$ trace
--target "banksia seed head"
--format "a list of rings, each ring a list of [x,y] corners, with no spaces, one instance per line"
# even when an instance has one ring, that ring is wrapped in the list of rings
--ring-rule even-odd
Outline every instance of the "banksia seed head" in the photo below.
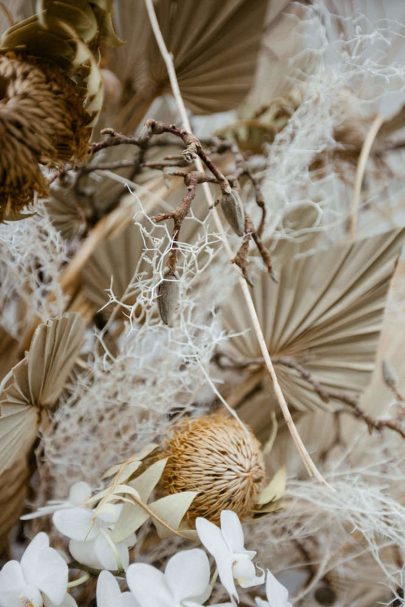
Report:
[[[225,509],[233,510],[242,519],[251,513],[261,490],[264,479],[264,464],[259,443],[249,429],[244,430],[236,419],[217,414],[182,422],[175,429],[172,437],[165,447],[165,455],[169,457],[162,479],[164,488],[170,493],[185,491],[197,491],[198,493],[188,512],[189,521],[193,522],[198,515],[215,522],[219,521],[221,511]]]

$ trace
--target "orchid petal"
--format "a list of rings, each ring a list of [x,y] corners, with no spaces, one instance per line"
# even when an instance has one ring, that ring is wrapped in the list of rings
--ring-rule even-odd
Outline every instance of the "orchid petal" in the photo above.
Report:
[[[200,549],[183,550],[175,555],[168,561],[165,571],[165,575],[166,581],[176,602],[179,603],[187,599],[195,599],[205,595],[209,586],[210,576],[210,570],[208,558],[205,552]]]
[[[25,551],[21,559],[21,567],[25,578],[29,583],[36,582],[32,579],[31,572],[35,568],[36,568],[39,556],[44,549],[49,548],[49,539],[46,533],[40,532],[33,538],[28,546]]]
[[[221,511],[220,517],[222,534],[229,548],[233,552],[244,552],[244,538],[243,529],[239,519],[235,512],[228,510]]]
[[[87,541],[91,541],[98,535],[99,531],[95,523],[93,510],[77,507],[69,508],[55,512],[52,519],[55,526],[60,533],[71,539],[83,542]]]
[[[66,594],[66,596],[61,605],[57,607],[77,607],[77,604],[75,600],[70,594]]]
[[[198,517],[196,520],[196,529],[202,543],[215,559],[220,580],[232,599],[238,600],[238,596],[234,582],[232,568],[233,555],[225,541],[219,528],[204,518]]]
[[[108,524],[113,524],[117,522],[122,512],[123,504],[105,504],[100,510],[97,514],[97,519],[101,520]]]
[[[131,592],[124,592],[121,597],[121,607],[140,607],[134,596],[133,596]],[[111,607],[116,607],[112,605]]]
[[[139,603],[140,607],[177,607],[178,603],[176,603],[166,582],[164,574],[151,565],[140,563],[129,565],[126,576],[128,585],[137,602]]]
[[[20,595],[25,591],[26,584],[21,566],[17,561],[13,560],[6,563],[0,572],[0,607],[21,607]]]
[[[63,601],[60,605],[57,605],[57,607],[77,607],[77,604],[75,600],[71,595],[67,594],[66,595]],[[52,602],[46,597],[44,597],[44,607],[55,607],[55,604]]]
[[[68,574],[68,568],[67,564],[60,554],[55,550],[50,548],[42,551],[35,573],[35,578],[38,589],[52,601],[56,606],[61,604],[67,592]]]
[[[36,582],[38,589],[52,601],[56,606],[61,604],[67,592],[68,574],[68,568],[67,564],[61,555],[57,551],[52,548],[48,548],[41,553],[36,572]]]
[[[89,542],[82,542],[75,540],[71,540],[69,543],[69,550],[73,558],[78,562],[91,568],[96,569],[103,569],[102,565],[99,561],[96,556],[94,547],[95,541]]]
[[[91,497],[92,491],[90,486],[84,482],[80,481],[73,484],[70,489],[69,493],[68,502],[76,506],[82,505],[85,501]]]
[[[291,607],[291,604],[288,599],[289,595],[288,591],[275,577],[269,570],[267,570],[266,589],[266,594],[268,602],[271,607]]]
[[[234,563],[232,569],[234,577],[237,581],[240,586],[245,587],[249,587],[249,582],[256,577],[256,572],[255,567],[251,560],[243,555],[238,558]]]
[[[94,548],[95,556],[102,566],[103,569],[111,570],[126,569],[129,563],[129,556],[128,549],[124,542],[122,542],[115,544],[106,532],[98,536],[94,543]]]
[[[38,510],[24,515],[19,518],[22,520],[30,520],[51,514],[52,514],[56,511],[67,507],[65,503],[61,504],[60,503],[38,508]]]
[[[119,585],[117,581],[109,571],[103,570],[98,577],[96,593],[97,607],[120,607],[121,593]]]
[[[27,583],[37,588],[49,598],[54,603],[59,606],[67,592],[68,574],[68,566],[60,554],[54,549],[49,547],[49,539],[47,534],[41,532],[35,536],[23,554],[21,561],[21,566],[25,579]]]

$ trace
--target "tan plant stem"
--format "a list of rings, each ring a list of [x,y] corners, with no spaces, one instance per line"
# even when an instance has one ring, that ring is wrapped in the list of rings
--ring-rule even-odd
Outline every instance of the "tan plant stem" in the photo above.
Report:
[[[314,476],[321,482],[328,484],[315,465],[304,445],[292,418],[286,400],[279,384],[265,340],[247,282],[240,275],[238,281],[248,308],[263,358],[273,383],[276,396],[288,428],[305,466],[309,474]],[[184,129],[191,133],[191,127],[179,86],[172,57],[167,48],[158,22],[152,0],[144,0],[154,35],[167,69],[173,94],[177,104]],[[208,184],[204,182],[202,186],[209,207],[212,211],[216,226],[223,239],[224,246],[231,260],[234,256],[219,215],[215,207],[215,203]],[[195,159],[197,171],[203,171],[203,166],[200,158]]]
[[[361,194],[361,190],[365,172],[367,162],[374,142],[379,130],[383,123],[383,117],[378,113],[371,125],[366,137],[363,143],[360,154],[356,170],[355,181],[350,213],[349,220],[349,229],[350,237],[353,241],[356,237],[358,218],[358,212]]]

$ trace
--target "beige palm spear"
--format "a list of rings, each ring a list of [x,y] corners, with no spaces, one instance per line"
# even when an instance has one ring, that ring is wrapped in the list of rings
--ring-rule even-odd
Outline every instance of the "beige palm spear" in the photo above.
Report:
[[[15,521],[22,509],[25,490],[21,482],[21,478],[26,479],[28,475],[27,458],[39,433],[41,425],[47,418],[47,412],[54,408],[76,361],[83,342],[85,325],[79,314],[69,313],[40,325],[34,334],[29,350],[23,359],[12,368],[3,381],[0,394],[0,537],[4,535]],[[20,469],[20,473],[16,475],[16,469]]]
[[[196,114],[212,113],[235,108],[247,94],[253,81],[257,54],[260,47],[264,25],[269,28],[290,1],[246,0],[205,0],[201,2],[156,0],[155,9],[165,42],[172,54],[181,92],[187,107]],[[111,53],[107,66],[121,79],[123,90],[120,109],[116,117],[116,124],[121,128],[129,131],[135,128],[154,99],[163,94],[171,92],[166,68],[152,32],[146,10],[144,0],[123,0],[114,4],[114,21],[121,38],[126,41],[126,46]]]
[[[4,32],[0,40],[0,66],[1,88],[0,111],[0,131],[2,135],[2,147],[0,157],[0,220],[19,218],[21,209],[34,200],[35,195],[47,195],[47,185],[38,164],[61,168],[65,163],[77,163],[86,158],[89,139],[102,106],[102,92],[101,77],[96,56],[101,44],[117,44],[118,40],[113,33],[111,22],[111,0],[88,0],[81,2],[74,0],[38,0],[36,14],[12,26]]]
[[[358,398],[368,383],[373,370],[383,318],[387,293],[398,256],[405,238],[405,230],[398,230],[351,243],[335,245],[308,255],[294,257],[296,245],[285,242],[275,256],[275,271],[279,283],[272,282],[264,272],[258,274],[251,292],[282,389],[290,406],[299,411],[315,410],[320,407],[331,409],[340,401],[333,395],[337,392]],[[229,331],[242,333],[232,339],[228,352],[231,357],[242,363],[258,359],[260,355],[252,331],[245,332],[251,323],[237,289],[223,310],[223,323]],[[272,404],[271,388],[264,395],[268,408],[260,408],[258,426],[266,424]],[[324,390],[332,393],[329,402],[325,402],[314,388],[312,379]],[[266,378],[258,371],[257,384]],[[244,409],[249,417],[249,402]],[[310,374],[310,380],[304,376],[306,371]]]

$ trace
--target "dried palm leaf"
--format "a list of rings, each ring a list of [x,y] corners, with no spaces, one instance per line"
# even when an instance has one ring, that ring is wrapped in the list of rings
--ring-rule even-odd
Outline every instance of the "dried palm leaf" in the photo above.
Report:
[[[1,489],[0,498],[0,538],[4,538],[7,534],[9,530],[18,520],[23,511],[27,488],[28,473],[29,471],[25,457],[17,459],[12,466],[0,474],[0,485]],[[0,543],[0,554],[2,552]]]
[[[122,298],[134,276],[135,271],[141,272],[145,269],[146,263],[142,262],[143,242],[139,227],[131,223],[122,232],[107,239],[98,246],[81,272],[85,295],[89,300],[95,304],[99,310],[108,302],[108,288],[112,290],[118,299]],[[134,293],[129,291],[124,299],[125,303],[134,303]]]
[[[2,327],[0,327],[0,378],[3,378],[7,373],[14,365],[17,361],[18,349],[18,341],[14,338]]]
[[[367,384],[373,370],[389,285],[405,235],[404,229],[387,233],[350,244],[337,245],[308,256],[293,258],[294,248],[289,254],[287,242],[283,247],[282,255],[276,256],[275,265],[278,283],[271,282],[265,272],[259,275],[252,289],[252,296],[276,369],[280,384],[290,405],[298,410],[311,410],[321,407],[333,408],[336,398],[332,396],[326,404],[324,391],[340,392],[358,398]],[[241,302],[240,294],[236,291],[223,311],[224,324],[229,330],[243,333],[232,340],[228,353],[241,363],[260,357],[252,331],[245,332],[250,325],[248,312]]]
[[[185,1],[159,0],[155,4],[156,13],[166,45],[172,54],[181,92],[187,106],[197,114],[222,111],[236,107],[249,91],[254,76],[256,57],[260,44],[268,4],[267,0],[257,0],[253,3],[246,0],[225,0],[219,3],[214,0],[196,3]],[[128,42],[124,50],[119,50],[111,56],[109,68],[123,80],[123,91],[122,108],[117,119],[120,128],[131,130],[136,126],[155,97],[170,92],[167,71],[151,29],[143,0],[135,1],[135,24],[134,19],[134,2],[125,0],[115,5],[115,22],[121,37]],[[268,28],[290,0],[283,0],[276,3],[271,1],[268,19]]]
[[[23,359],[13,368],[4,380],[0,394],[0,472],[4,471],[20,457],[28,453],[36,438],[43,409],[51,409],[55,406],[78,355],[84,338],[84,323],[79,315],[71,313],[39,325],[33,337],[30,348]]]

